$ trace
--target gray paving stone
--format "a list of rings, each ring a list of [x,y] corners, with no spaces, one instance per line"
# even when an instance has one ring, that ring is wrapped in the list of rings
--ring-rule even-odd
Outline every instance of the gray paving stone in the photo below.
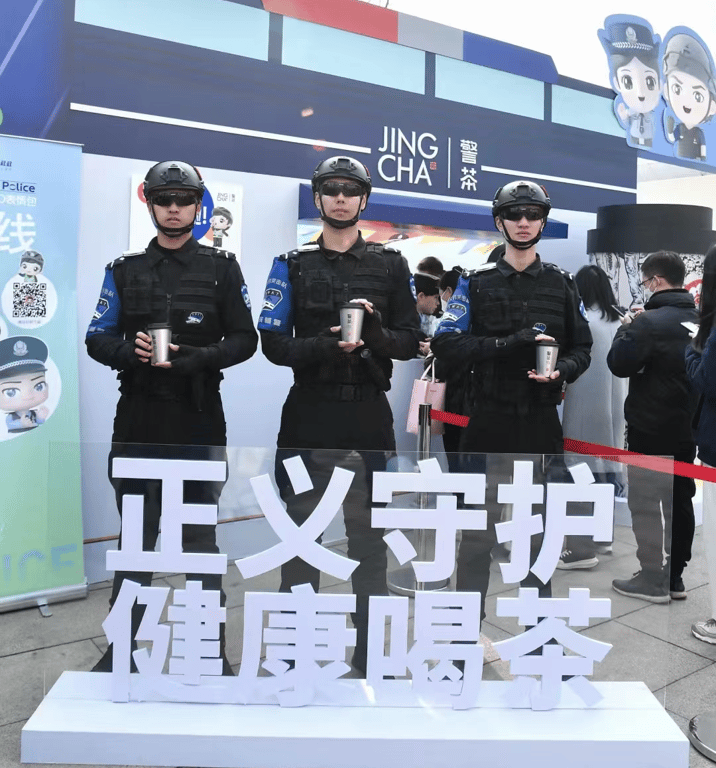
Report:
[[[707,586],[702,586],[688,591],[688,596],[686,600],[672,601],[668,606],[644,604],[645,608],[620,617],[621,622],[641,631],[714,661],[716,661],[716,646],[700,641],[691,634],[691,625],[710,617],[710,600]],[[667,621],[663,620],[665,613]]]
[[[689,719],[695,715],[703,712],[716,711],[716,665],[712,664],[707,667],[696,671],[692,674],[681,678],[669,685],[664,692],[665,706],[672,712]]]
[[[16,654],[102,635],[101,624],[107,614],[108,591],[104,590],[90,591],[86,599],[51,604],[52,616],[44,618],[37,608],[29,608],[4,614],[0,618],[2,622],[2,656]]]
[[[95,644],[90,639],[33,651],[0,657],[0,681],[2,681],[2,694],[0,698],[0,726],[29,718],[40,703],[47,692],[65,670],[88,670],[100,659],[100,654]]]
[[[595,664],[594,680],[634,681],[643,681],[651,690],[655,691],[712,664],[709,660],[634,629],[616,620],[583,630],[583,634],[602,642],[612,643],[613,648],[602,662]]]

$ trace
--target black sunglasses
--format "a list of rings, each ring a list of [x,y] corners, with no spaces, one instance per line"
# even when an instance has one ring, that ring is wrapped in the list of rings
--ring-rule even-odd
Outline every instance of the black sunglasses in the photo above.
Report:
[[[340,194],[347,198],[361,196],[364,192],[363,188],[359,183],[329,181],[320,186],[320,193],[334,198]]]
[[[161,192],[153,194],[150,198],[150,202],[161,207],[169,207],[174,203],[179,207],[184,207],[194,205],[198,203],[197,194],[190,192]]]
[[[539,206],[514,206],[508,208],[501,212],[502,218],[512,221],[519,221],[523,216],[529,221],[535,221],[545,218],[544,210]]]

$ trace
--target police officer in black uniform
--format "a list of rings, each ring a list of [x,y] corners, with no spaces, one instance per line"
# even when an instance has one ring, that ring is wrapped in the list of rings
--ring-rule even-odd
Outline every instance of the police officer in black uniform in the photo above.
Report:
[[[436,357],[452,367],[472,362],[471,413],[460,444],[465,471],[485,472],[485,462],[475,454],[540,454],[551,456],[563,454],[562,432],[557,409],[562,397],[562,385],[576,380],[589,366],[592,338],[578,291],[571,276],[553,264],[543,263],[535,250],[552,205],[545,189],[532,181],[513,181],[497,190],[492,210],[496,226],[506,240],[504,254],[461,278],[430,346]],[[484,531],[463,531],[458,559],[457,590],[481,592],[484,600],[489,581],[490,554],[495,542],[494,524],[499,521],[500,509],[496,499],[498,482],[507,482],[498,472],[489,471],[487,493],[488,529]],[[560,345],[556,370],[548,377],[538,375],[536,368],[536,340],[552,337]],[[541,587],[531,574],[523,585]],[[539,545],[538,537],[532,537],[536,549]]]
[[[123,456],[225,461],[226,426],[219,389],[223,369],[242,362],[254,355],[258,340],[251,316],[248,292],[234,254],[198,244],[191,234],[205,188],[198,170],[188,163],[168,161],[155,164],[146,175],[143,190],[157,235],[144,251],[126,254],[108,265],[98,304],[85,340],[90,357],[118,371],[121,393],[116,412],[110,457],[110,480],[113,457]],[[120,512],[124,494],[144,495],[143,550],[153,551],[158,534],[161,509],[161,482],[157,480],[112,479]],[[185,552],[218,553],[214,525],[184,525],[182,546]],[[155,323],[168,323],[172,330],[171,358],[168,362],[151,364],[152,343],[146,327]],[[224,483],[186,482],[185,501],[189,503],[217,504]],[[114,604],[125,577],[149,586],[152,574],[116,572],[109,605]],[[220,575],[199,576],[205,589],[221,590]],[[112,670],[111,647],[94,669],[98,671]],[[136,633],[144,607],[135,605],[132,615],[132,638]],[[225,655],[222,635],[221,651],[225,674],[232,674]]]
[[[301,525],[314,510],[337,462],[358,472],[343,505],[349,556],[360,563],[351,577],[358,604],[353,618],[358,634],[352,664],[365,673],[369,595],[387,594],[384,530],[371,528],[371,473],[385,468],[386,455],[395,449],[392,414],[385,393],[390,387],[393,359],[407,360],[415,357],[422,336],[406,260],[394,247],[364,242],[357,224],[371,192],[371,178],[365,166],[354,158],[338,156],[320,162],[313,175],[312,187],[324,228],[319,240],[275,259],[267,284],[259,325],[263,352],[272,363],[293,367],[294,383],[283,407],[276,460],[276,480],[292,520]],[[348,300],[361,300],[366,308],[361,339],[357,344],[340,341],[339,307]],[[282,567],[281,591],[289,591],[294,584],[309,583],[318,591],[319,572],[297,557]],[[282,464],[284,459],[300,454],[315,486],[311,492],[295,494]]]

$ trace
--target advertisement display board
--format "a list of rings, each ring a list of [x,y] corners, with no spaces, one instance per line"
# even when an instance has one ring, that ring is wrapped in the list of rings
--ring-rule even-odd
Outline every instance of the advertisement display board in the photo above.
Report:
[[[4,478],[0,488],[0,611],[59,597],[66,592],[84,594],[85,584],[82,550],[77,353],[74,336],[66,332],[76,324],[76,276],[81,146],[1,136],[0,141],[0,429],[0,456]]]

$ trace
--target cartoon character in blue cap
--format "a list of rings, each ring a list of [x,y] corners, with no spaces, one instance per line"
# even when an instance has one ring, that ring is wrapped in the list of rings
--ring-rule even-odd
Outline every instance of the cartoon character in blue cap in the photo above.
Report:
[[[49,390],[46,378],[48,350],[46,345],[42,340],[28,336],[15,336],[0,341],[0,410],[6,413],[6,422],[8,433],[18,433],[33,429],[44,423],[49,414],[47,407],[43,405],[48,398]]]
[[[636,16],[613,15],[605,18],[605,30],[599,30],[598,35],[608,58],[612,86],[618,95],[614,103],[614,114],[627,132],[627,141],[630,146],[646,148],[652,147],[655,127],[654,112],[659,104],[661,95],[658,57],[660,37],[654,34],[648,21]]]

